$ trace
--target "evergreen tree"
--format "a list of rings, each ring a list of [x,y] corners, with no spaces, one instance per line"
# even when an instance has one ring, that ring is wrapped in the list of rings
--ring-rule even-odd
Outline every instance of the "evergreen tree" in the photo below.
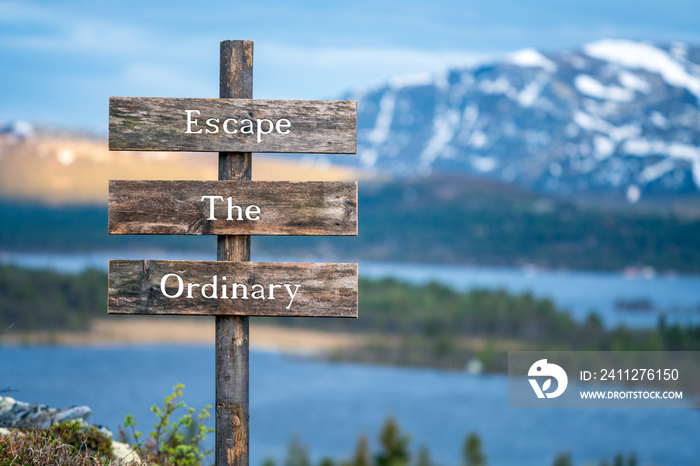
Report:
[[[376,466],[407,466],[410,461],[410,454],[408,448],[410,440],[408,436],[402,434],[400,427],[396,421],[390,416],[386,421],[380,434],[380,442],[382,449],[376,457]]]
[[[481,441],[478,435],[474,431],[467,436],[467,437],[464,443],[463,450],[463,455],[465,466],[486,466],[486,458],[482,450]]]
[[[350,462],[350,465],[355,466],[371,466],[371,454],[369,448],[369,443],[366,435],[362,434],[358,439],[357,447],[356,448],[353,457]]]
[[[305,446],[301,444],[300,440],[297,435],[293,435],[290,441],[285,462],[285,466],[312,466],[309,458],[309,454]]]
[[[573,466],[573,461],[572,463],[571,455],[568,453],[560,453],[560,454],[556,456],[554,462],[553,461],[553,466]]]
[[[418,455],[417,466],[432,466],[432,462],[429,456],[429,452],[427,447],[424,446],[419,449]]]

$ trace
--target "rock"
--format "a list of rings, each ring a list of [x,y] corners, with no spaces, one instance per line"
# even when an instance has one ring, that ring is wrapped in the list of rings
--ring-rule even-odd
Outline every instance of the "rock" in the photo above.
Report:
[[[136,452],[133,447],[125,443],[114,441],[112,443],[112,451],[114,455],[115,459],[123,464],[142,464],[141,459]]]
[[[76,422],[86,427],[92,426],[85,420],[93,413],[88,406],[74,406],[58,409],[39,404],[34,404],[18,401],[10,397],[0,397],[0,437],[13,433],[25,435],[17,429],[45,429],[54,424],[65,422]],[[125,443],[114,441],[112,432],[102,426],[94,426],[102,433],[112,440],[112,450],[117,464],[126,465],[141,464],[141,459],[131,446]]]
[[[482,361],[477,358],[472,358],[466,363],[465,368],[466,372],[471,375],[480,375],[483,371],[483,365]]]
[[[10,397],[0,397],[0,427],[31,428],[41,429],[49,427],[53,424],[68,421],[85,421],[92,413],[90,408],[86,406],[73,406],[59,409],[55,408],[51,408],[45,405],[29,403],[18,401]]]
[[[55,418],[54,422],[58,423],[66,421],[83,420],[87,419],[92,413],[90,408],[86,406],[77,406],[63,409],[58,412]]]
[[[0,419],[6,413],[11,410],[14,405],[16,402],[13,398],[9,397],[1,397],[0,395]]]
[[[6,428],[0,427],[0,437],[14,434],[15,435],[21,437],[25,435],[24,433],[18,430],[11,430]]]

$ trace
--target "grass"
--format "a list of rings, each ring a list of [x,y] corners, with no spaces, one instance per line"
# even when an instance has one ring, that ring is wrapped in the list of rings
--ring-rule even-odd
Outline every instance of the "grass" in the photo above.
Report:
[[[98,433],[95,428],[85,429],[73,427],[76,425],[67,423],[58,425],[46,430],[11,430],[9,435],[0,436],[0,466],[20,465],[35,466],[55,465],[76,466],[108,466],[116,465],[126,466],[130,464],[114,459],[111,450],[111,440],[103,434]],[[148,466],[148,462],[141,462]]]

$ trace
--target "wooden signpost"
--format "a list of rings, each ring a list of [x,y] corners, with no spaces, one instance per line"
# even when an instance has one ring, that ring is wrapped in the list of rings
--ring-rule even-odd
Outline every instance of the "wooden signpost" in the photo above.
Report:
[[[357,317],[357,264],[293,263],[250,263],[250,235],[357,235],[357,182],[251,182],[252,152],[356,153],[356,102],[252,100],[253,43],[249,41],[223,41],[220,50],[220,99],[111,97],[109,107],[109,150],[219,151],[219,181],[109,181],[109,234],[218,235],[217,262],[187,261],[110,260],[108,313],[132,314],[216,315],[216,434],[215,464],[248,466],[249,408],[248,366],[249,354],[248,316]]]
[[[243,183],[231,181],[109,181],[109,233],[114,234],[226,235],[246,234],[257,235],[357,235],[357,182],[253,182]]]
[[[357,317],[357,264],[231,262],[111,260],[109,266],[109,291],[108,312],[114,314],[232,315],[327,317]]]
[[[356,101],[293,101],[238,99],[199,99],[110,97],[109,146],[111,150],[236,151],[312,153],[356,153]]]

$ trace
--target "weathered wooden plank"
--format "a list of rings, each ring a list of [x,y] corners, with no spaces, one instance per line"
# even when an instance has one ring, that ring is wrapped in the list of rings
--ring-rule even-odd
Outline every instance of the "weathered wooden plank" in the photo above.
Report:
[[[357,235],[357,182],[250,182],[228,181],[132,181],[112,180],[109,184],[109,234],[225,235]]]
[[[109,260],[109,283],[108,314],[150,314],[225,315],[336,317],[357,317],[357,264],[233,262]]]
[[[109,106],[109,150],[205,151],[319,153],[333,153],[356,154],[356,101],[322,101],[226,99],[120,97],[110,97]]]

